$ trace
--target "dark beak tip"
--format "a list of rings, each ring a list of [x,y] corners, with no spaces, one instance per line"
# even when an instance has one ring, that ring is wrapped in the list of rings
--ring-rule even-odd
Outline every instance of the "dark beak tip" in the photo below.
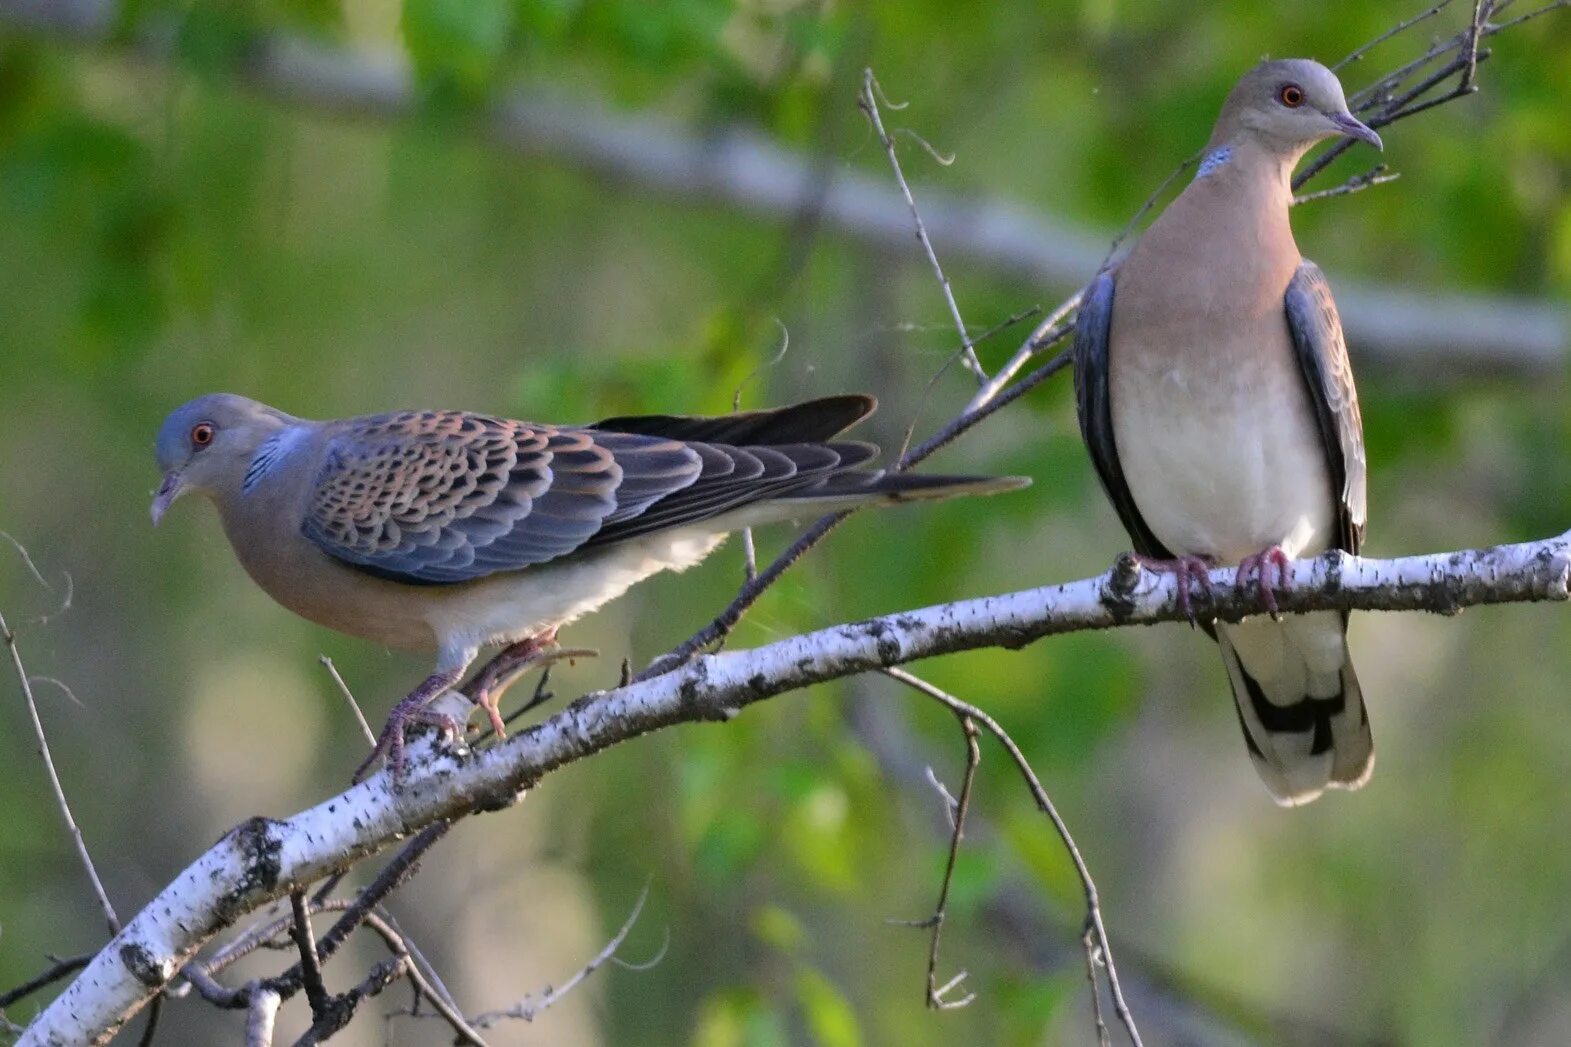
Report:
[[[1334,117],[1333,121],[1343,135],[1366,143],[1383,153],[1383,142],[1378,133],[1349,113],[1341,113]]]

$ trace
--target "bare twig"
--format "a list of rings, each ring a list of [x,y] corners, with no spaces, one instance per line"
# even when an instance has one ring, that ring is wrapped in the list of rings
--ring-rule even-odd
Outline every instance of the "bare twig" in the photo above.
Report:
[[[968,716],[956,713],[965,741],[966,761],[959,798],[952,797],[934,776],[933,780],[946,799],[951,831],[946,861],[938,898],[930,920],[931,934],[926,980],[926,1004],[929,1008],[947,1010],[965,1007],[975,999],[975,992],[969,992],[957,999],[949,999],[948,994],[962,984],[967,975],[963,969],[943,985],[939,985],[937,978],[942,930],[947,916],[949,897],[955,873],[976,775],[981,756],[976,725]],[[889,669],[885,673],[898,681],[910,684],[919,678],[905,670]]]
[[[1040,322],[1016,352],[971,399],[966,405],[963,416],[978,411],[997,397],[1025,365],[1071,332],[1075,313],[1078,309],[1085,289],[1081,288],[1058,306]]]
[[[1441,0],[1430,8],[1398,23],[1388,30],[1362,45],[1331,66],[1332,71],[1339,71],[1344,67],[1361,60],[1373,49],[1413,27],[1437,15],[1453,1]]]
[[[560,1001],[603,965],[616,959],[616,954],[638,920],[649,893],[649,887],[647,883],[640,893],[631,911],[617,932],[598,954],[558,987],[548,987],[537,997],[526,997],[508,1008],[483,1013],[473,1018],[471,1024],[478,1029],[486,1029],[507,1020],[522,1020],[529,1023],[542,1012]],[[658,961],[658,958],[634,969],[645,969]]]
[[[297,947],[300,957],[303,987],[315,1021],[320,1023],[332,1008],[334,1002],[323,981],[321,966],[304,891],[296,890],[289,893],[293,917],[290,926],[290,935]]]
[[[40,974],[16,987],[0,994],[0,1011],[35,992],[67,977],[82,969],[95,955],[89,953],[62,959],[53,959],[50,967]]]
[[[0,612],[0,637],[5,643],[22,692],[37,744],[37,750],[44,764],[56,801],[111,935],[117,934],[122,927],[100,879],[82,835],[75,821],[62,784],[54,764],[31,684],[20,654],[15,635]]]
[[[1081,937],[1084,953],[1091,1000],[1093,1022],[1097,1037],[1099,1047],[1109,1047],[1110,1041],[1109,1033],[1102,1011],[1101,993],[1097,971],[1100,964],[1099,950],[1097,944],[1095,927],[1087,919]]]
[[[245,1047],[272,1047],[276,1017],[282,1003],[282,998],[276,991],[264,990],[253,995],[248,1010],[245,1031]]]
[[[779,328],[780,338],[779,347],[769,360],[759,364],[743,378],[734,391],[733,400],[733,413],[741,410],[743,393],[746,387],[761,373],[778,365],[785,357],[789,349],[790,341],[789,330],[779,317],[773,317],[774,321]],[[742,540],[744,551],[744,579],[749,582],[756,577],[757,571],[756,547],[752,527],[747,527],[742,530]]]
[[[903,108],[887,101],[872,69],[864,70],[863,89],[859,98],[859,104],[870,120],[885,149],[896,181],[914,222],[916,236],[933,270],[961,341],[964,363],[982,385],[989,378],[977,358],[972,340],[953,293],[951,286],[933,247],[921,215],[900,165],[893,137],[885,130],[878,106],[879,98],[893,109]],[[929,152],[937,158],[938,154],[924,142]]]
[[[962,359],[963,347],[950,355],[943,364],[928,380],[908,423],[896,458],[903,460],[907,454],[918,422],[939,380],[957,360]],[[1041,311],[1041,306],[1033,306],[1028,309],[1015,313],[984,331],[972,345],[981,345],[1003,331],[1010,329]],[[993,385],[993,378],[984,384],[984,390]],[[978,391],[977,398],[982,398],[982,392]]]
[[[411,964],[408,955],[400,955],[378,962],[362,982],[334,999],[330,1008],[315,1018],[312,1026],[296,1043],[296,1047],[313,1047],[341,1031],[352,1019],[359,1006],[363,1001],[379,994],[395,982],[409,974]]]
[[[1084,895],[1088,921],[1106,969],[1115,1010],[1123,1027],[1136,1047],[1142,1044],[1138,1029],[1123,994],[1103,920],[1097,887],[1070,831],[1023,753],[1005,729],[985,711],[938,688],[922,678],[902,669],[889,667],[883,670],[886,674],[942,704],[957,716],[983,726],[1007,752],[1031,793],[1039,809],[1049,818],[1069,855],[1079,877]]]
[[[374,747],[376,743],[376,735],[371,728],[352,692],[337,669],[335,664],[330,656],[323,654],[319,656],[320,663],[324,666],[351,710],[369,745]]]
[[[1374,186],[1392,182],[1401,178],[1399,173],[1388,173],[1388,166],[1382,163],[1377,165],[1368,171],[1351,177],[1341,184],[1335,187],[1295,196],[1291,202],[1295,206],[1359,192]]]

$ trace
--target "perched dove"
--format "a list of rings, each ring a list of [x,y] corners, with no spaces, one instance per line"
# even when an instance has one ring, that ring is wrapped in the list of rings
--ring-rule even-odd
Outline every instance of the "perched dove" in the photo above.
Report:
[[[212,393],[172,411],[157,437],[156,456],[164,477],[150,510],[155,525],[178,497],[192,491],[214,502],[232,547],[250,576],[280,604],[316,623],[393,647],[436,651],[435,671],[394,709],[366,768],[380,754],[401,774],[404,728],[411,721],[458,727],[426,707],[460,680],[483,646],[504,646],[467,688],[500,735],[499,691],[518,669],[554,646],[557,627],[587,614],[656,572],[690,568],[738,528],[862,505],[1002,492],[1027,485],[1024,478],[907,475],[861,469],[879,452],[874,445],[833,439],[875,410],[873,398],[847,394],[776,409],[711,418],[660,416],[614,418],[589,426],[552,426],[455,411],[411,411],[323,422],[300,419],[240,396]]]
[[[1287,561],[1334,547],[1357,553],[1366,528],[1365,455],[1357,398],[1337,310],[1322,272],[1298,253],[1289,221],[1291,171],[1310,146],[1331,136],[1348,136],[1381,148],[1378,135],[1351,115],[1336,75],[1313,60],[1266,61],[1245,75],[1227,98],[1194,180],[1157,219],[1119,266],[1098,276],[1083,299],[1076,334],[1076,388],[1080,425],[1096,470],[1143,564],[1176,574],[1186,609],[1191,583],[1204,587],[1209,566],[1234,562],[1240,586],[1252,575],[1270,616],[1208,627],[1220,645],[1250,755],[1274,798],[1283,805],[1306,804],[1327,787],[1358,789],[1373,771],[1373,747],[1363,699],[1346,647],[1347,614],[1328,612],[1278,618],[1270,577],[1274,567],[1285,581]]]

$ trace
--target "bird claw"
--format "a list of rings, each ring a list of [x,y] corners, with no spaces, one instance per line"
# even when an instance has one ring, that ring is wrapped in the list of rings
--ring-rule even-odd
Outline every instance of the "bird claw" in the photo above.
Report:
[[[1261,603],[1274,621],[1281,621],[1282,617],[1275,596],[1274,588],[1289,589],[1292,583],[1291,561],[1279,545],[1273,545],[1240,561],[1235,574],[1235,590],[1241,591],[1247,586],[1249,574],[1253,573]],[[1270,579],[1270,566],[1275,566],[1277,570],[1277,581],[1274,587]]]
[[[506,738],[505,723],[500,713],[499,703],[504,693],[528,670],[563,660],[599,656],[599,650],[586,648],[564,648],[557,645],[553,634],[548,637],[526,639],[503,649],[464,687],[462,692],[487,715],[491,729],[498,738]]]
[[[1214,595],[1209,574],[1214,562],[1210,558],[1192,555],[1180,555],[1170,559],[1163,559],[1135,553],[1131,557],[1142,567],[1158,574],[1173,574],[1177,576],[1177,601],[1179,610],[1188,620],[1192,628],[1198,624],[1193,608],[1192,593],[1196,588],[1202,593],[1207,601],[1214,601]]]
[[[395,783],[401,783],[404,773],[405,726],[411,722],[437,727],[445,737],[454,738],[460,734],[463,725],[453,717],[426,707],[455,683],[462,672],[434,673],[394,707],[372,751],[353,773],[352,782],[357,784],[362,781],[379,758],[385,757]]]

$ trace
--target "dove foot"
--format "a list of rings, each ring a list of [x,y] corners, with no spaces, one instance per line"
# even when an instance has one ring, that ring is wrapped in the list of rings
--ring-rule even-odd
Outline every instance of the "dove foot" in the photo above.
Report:
[[[1247,586],[1249,577],[1253,575],[1261,603],[1275,620],[1282,620],[1275,596],[1275,588],[1288,589],[1291,585],[1291,561],[1280,546],[1273,545],[1239,562],[1235,577],[1235,588],[1241,590]],[[1270,576],[1273,565],[1276,569],[1277,580],[1274,586]]]
[[[499,711],[499,703],[508,688],[530,669],[564,659],[598,656],[598,651],[579,648],[562,648],[556,644],[556,630],[552,629],[509,645],[492,658],[463,688],[463,693],[487,714],[492,731],[500,738],[506,738],[505,723]],[[536,703],[532,702],[518,711],[525,712]]]
[[[450,736],[456,736],[462,727],[453,717],[433,712],[426,707],[456,683],[462,675],[461,670],[432,674],[393,708],[373,750],[357,769],[351,780],[356,783],[362,781],[379,758],[386,757],[395,782],[402,780],[404,769],[405,728],[410,722],[435,726]]]
[[[1173,574],[1177,576],[1178,606],[1193,627],[1197,624],[1192,601],[1192,592],[1199,591],[1209,601],[1212,597],[1209,573],[1214,563],[1211,558],[1191,555],[1180,555],[1168,560],[1135,553],[1131,556],[1142,568],[1161,574]]]

